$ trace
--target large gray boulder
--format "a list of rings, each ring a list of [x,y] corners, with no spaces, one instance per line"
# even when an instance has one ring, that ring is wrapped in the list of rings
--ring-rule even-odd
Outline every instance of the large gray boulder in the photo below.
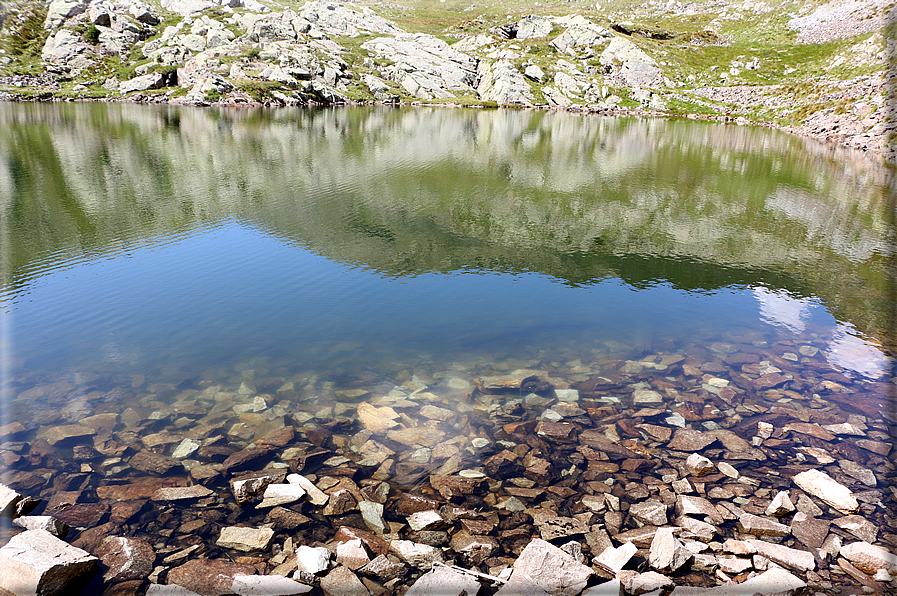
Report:
[[[398,35],[405,32],[367,8],[363,8],[360,12],[349,8],[340,3],[317,0],[306,2],[300,12],[300,16],[328,35],[348,37],[356,37],[362,33],[373,34]]]
[[[612,78],[616,78],[622,84],[629,87],[650,87],[661,86],[663,82],[662,72],[656,61],[643,51],[630,40],[620,37],[615,37],[601,54],[599,61],[609,72]]]
[[[14,594],[39,594],[43,596],[50,596],[74,593],[72,585],[93,569],[99,559],[85,551],[70,545],[44,530],[28,530],[13,537],[0,551],[0,591],[6,590]]]
[[[561,549],[541,539],[534,539],[523,550],[514,565],[512,574],[508,582],[497,592],[497,596],[510,596],[538,594],[542,592],[555,596],[577,596],[584,590],[589,579],[593,574],[592,570]]]
[[[431,35],[423,34],[402,34],[395,37],[380,37],[364,43],[361,47],[375,56],[393,61],[393,65],[382,70],[383,76],[399,84],[411,94],[422,99],[452,98],[456,92],[474,93],[473,85],[477,77],[477,60],[450,47],[446,42]]]
[[[487,101],[494,101],[499,105],[532,106],[535,100],[529,83],[521,72],[509,60],[500,60],[490,63],[481,63],[479,68],[480,78],[477,91],[481,99]]]
[[[63,24],[65,20],[84,13],[88,8],[89,0],[53,0],[49,4],[46,19],[45,17],[44,27],[49,30],[54,30]]]
[[[87,56],[94,54],[95,49],[83,41],[78,33],[65,29],[60,29],[48,38],[42,50],[41,55],[42,60],[53,66],[76,74],[93,65],[94,61]]]

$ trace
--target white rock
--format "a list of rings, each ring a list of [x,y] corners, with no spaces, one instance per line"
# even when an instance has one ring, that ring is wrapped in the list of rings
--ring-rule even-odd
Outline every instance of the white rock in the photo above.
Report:
[[[794,505],[791,501],[787,491],[780,491],[773,499],[765,511],[766,515],[781,517],[793,513],[796,509]]]
[[[890,575],[897,575],[897,555],[891,553],[885,549],[863,541],[842,545],[838,553],[849,561],[859,569],[869,574],[873,574],[880,569],[885,569]]]
[[[274,575],[261,576],[255,575],[235,574],[231,589],[233,593],[239,596],[296,596],[307,593],[313,590],[313,586],[305,585],[285,577]]]
[[[794,476],[793,480],[800,488],[809,494],[818,498],[838,510],[847,513],[853,513],[859,511],[859,504],[849,489],[833,479],[825,473],[815,469],[803,472]]]
[[[269,528],[259,528],[237,527],[235,526],[222,528],[221,533],[216,543],[219,546],[247,552],[255,550],[265,550],[270,544],[274,535],[274,531]]]
[[[796,569],[803,571],[810,571],[815,569],[816,562],[811,552],[795,549],[759,540],[752,539],[745,542],[756,550],[757,554],[767,558],[783,566]]]
[[[420,569],[429,570],[435,561],[444,562],[444,556],[442,550],[428,545],[417,543],[407,540],[394,540],[390,542],[390,551],[396,555],[402,560]]]
[[[329,496],[318,488],[309,480],[305,477],[299,474],[291,474],[287,476],[287,481],[292,484],[297,484],[305,490],[312,504],[320,506],[324,505],[329,501]]]
[[[662,573],[673,573],[693,559],[693,554],[681,544],[674,534],[674,529],[670,527],[659,527],[656,532],[651,544],[649,554],[649,565]]]
[[[444,525],[445,521],[437,511],[433,510],[414,512],[406,521],[413,531],[420,531],[424,530],[435,529]]]
[[[702,476],[711,472],[714,470],[714,465],[709,459],[697,453],[692,453],[686,460],[686,466],[690,473],[696,476]]]
[[[296,553],[297,564],[299,569],[308,573],[317,574],[325,570],[329,567],[330,557],[330,552],[327,548],[321,547],[309,547],[304,545],[297,548]]]
[[[197,451],[201,447],[200,443],[188,438],[186,438],[181,441],[172,454],[172,457],[176,459],[183,459],[188,457]]]
[[[61,539],[64,539],[70,529],[68,525],[61,521],[51,516],[23,516],[13,519],[14,524],[29,530],[43,530],[48,532]]]
[[[609,546],[592,560],[597,566],[609,569],[615,574],[619,572],[638,550],[635,544],[629,541],[618,547]]]
[[[70,545],[44,530],[28,530],[12,537],[7,544],[0,549],[0,591],[6,590],[16,595],[64,594],[67,587],[88,572],[96,565],[98,558],[85,551]]]
[[[589,579],[594,574],[590,568],[578,562],[569,554],[557,547],[541,539],[534,539],[524,549],[514,564],[514,570],[509,581],[497,592],[495,596],[515,596],[522,593],[539,594],[535,589],[528,588],[534,584],[539,589],[554,596],[577,596],[584,590]]]
[[[4,517],[11,518],[15,516],[16,510],[16,505],[25,497],[6,485],[0,484],[0,517]]]
[[[263,501],[257,505],[258,508],[264,508],[278,506],[290,503],[297,501],[305,495],[306,491],[298,484],[271,484],[267,486],[263,495]]]
[[[445,567],[436,567],[419,578],[406,593],[406,596],[476,596],[481,588],[478,581],[470,576]]]

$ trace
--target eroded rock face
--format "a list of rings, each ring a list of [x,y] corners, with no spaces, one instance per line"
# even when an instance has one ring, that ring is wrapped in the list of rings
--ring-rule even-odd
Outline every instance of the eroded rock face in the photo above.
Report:
[[[474,92],[473,85],[476,79],[477,60],[452,48],[445,42],[433,36],[424,34],[401,34],[394,37],[380,37],[364,43],[362,47],[373,55],[391,60],[394,64],[382,70],[383,77],[399,84],[409,93],[422,99],[447,98],[454,97],[453,92]]]

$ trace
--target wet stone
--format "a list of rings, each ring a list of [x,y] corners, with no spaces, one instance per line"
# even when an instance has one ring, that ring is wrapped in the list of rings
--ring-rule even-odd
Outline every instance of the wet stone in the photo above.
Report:
[[[630,514],[637,520],[645,524],[660,526],[667,524],[667,509],[666,504],[661,501],[651,500],[635,504],[630,507]]]
[[[499,542],[495,538],[490,536],[472,535],[465,531],[458,531],[451,539],[450,545],[453,551],[461,555],[470,565],[479,565],[499,549]]]
[[[791,501],[787,491],[779,491],[772,500],[770,504],[765,511],[766,515],[781,517],[789,515],[797,509]]]
[[[95,567],[98,558],[83,550],[70,545],[49,533],[42,530],[27,530],[11,538],[0,550],[0,588],[14,594],[57,594],[64,591],[65,587],[76,582]]]
[[[21,516],[13,520],[14,524],[28,530],[41,530],[46,531],[59,538],[64,540],[69,530],[69,526],[57,518],[50,516]]]
[[[793,480],[800,488],[809,494],[820,499],[836,509],[848,513],[853,513],[859,510],[859,505],[850,490],[830,477],[824,472],[817,470],[808,470],[794,476]]]
[[[700,431],[685,429],[679,429],[674,432],[673,439],[667,444],[667,448],[678,451],[693,452],[702,450],[717,441],[717,437]]]
[[[369,596],[370,593],[355,573],[346,567],[342,566],[337,566],[324,577],[320,582],[320,586],[325,596]]]
[[[213,494],[213,491],[201,485],[195,485],[186,487],[166,487],[158,489],[152,495],[151,500],[158,502],[179,501],[195,500],[207,497]]]
[[[745,534],[750,534],[758,536],[784,536],[789,535],[791,531],[789,526],[758,516],[747,513],[745,513],[739,517],[738,524],[739,531]]]
[[[96,553],[105,568],[103,576],[104,580],[111,583],[133,580],[141,580],[147,578],[154,568],[156,554],[150,544],[143,540],[125,537],[110,536],[103,540]]]
[[[221,596],[233,594],[233,586],[234,578],[238,575],[253,575],[258,572],[253,566],[221,560],[194,559],[170,570],[167,575],[167,583],[185,588],[191,591],[204,596]]]
[[[579,520],[568,517],[553,517],[545,520],[537,524],[542,539],[548,541],[554,540],[560,538],[574,536],[584,534],[589,531],[589,527],[584,523]]]
[[[878,527],[863,517],[858,515],[850,515],[834,519],[832,523],[863,541],[873,543],[876,541],[878,534]]]
[[[858,480],[867,486],[872,487],[877,486],[877,481],[874,472],[852,461],[843,459],[838,461],[838,464],[846,474]]]
[[[140,451],[131,458],[128,463],[134,468],[146,472],[163,476],[167,475],[177,468],[182,468],[182,463],[170,457],[150,452]]]
[[[259,528],[235,527],[223,527],[216,544],[221,547],[248,552],[256,550],[266,550],[273,539],[275,533],[269,528]]]
[[[805,545],[811,548],[821,548],[828,534],[831,523],[826,520],[807,516],[804,512],[799,512],[794,515],[791,527],[791,532],[794,537]]]

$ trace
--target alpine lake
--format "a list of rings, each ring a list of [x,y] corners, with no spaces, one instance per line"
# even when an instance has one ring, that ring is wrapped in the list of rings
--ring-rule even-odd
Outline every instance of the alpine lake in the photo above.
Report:
[[[502,588],[524,550],[543,539],[590,570],[584,588],[617,578],[626,586],[657,567],[652,544],[666,526],[688,553],[688,564],[660,573],[671,585],[705,587],[746,580],[780,566],[821,594],[889,593],[897,584],[838,550],[859,541],[893,551],[897,544],[897,473],[891,444],[897,428],[894,169],[872,156],[761,128],[702,122],[538,111],[429,108],[205,109],[119,104],[0,104],[0,318],[0,482],[19,497],[0,523],[0,546],[26,530],[15,516],[51,516],[70,527],[64,541],[101,557],[99,571],[73,584],[85,594],[142,593],[155,584],[177,584],[203,594],[243,593],[207,585],[213,572],[289,576],[316,593],[402,593],[428,571],[454,563],[488,595]],[[119,575],[103,553],[110,536],[138,539],[151,548],[145,574]],[[800,479],[818,470],[857,501],[846,508]],[[298,550],[327,547],[325,569],[308,569]],[[812,554],[811,565],[766,551],[757,542]],[[629,542],[639,548],[616,569],[610,559]]]

